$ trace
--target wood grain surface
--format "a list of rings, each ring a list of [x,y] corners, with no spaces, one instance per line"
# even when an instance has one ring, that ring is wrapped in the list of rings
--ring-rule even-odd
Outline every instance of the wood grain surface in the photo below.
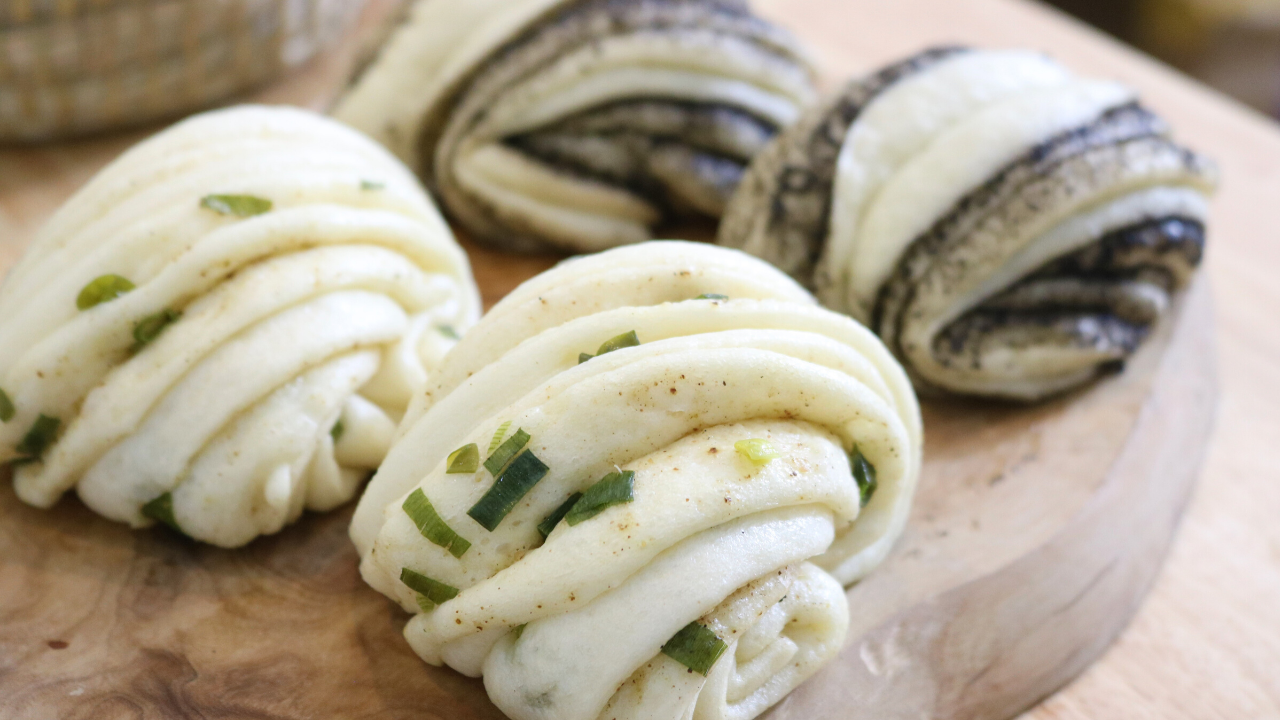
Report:
[[[1074,397],[1028,411],[988,406],[934,404],[927,407],[929,463],[911,528],[886,571],[852,591],[858,632],[843,659],[781,705],[774,718],[849,717],[859,703],[884,702],[911,717],[1002,717],[1058,686],[1106,645],[1149,580],[1197,466],[1197,452],[1208,431],[1208,365],[1212,359],[1207,287],[1202,283],[1183,311],[1168,354],[1154,341],[1126,373]],[[756,0],[763,10],[813,44],[831,83],[939,41],[1045,48],[1080,70],[1135,84],[1190,144],[1220,160],[1226,180],[1211,233],[1207,275],[1215,292],[1223,397],[1200,489],[1154,592],[1118,643],[1078,680],[1029,713],[1031,718],[1280,718],[1280,490],[1275,483],[1280,467],[1280,327],[1272,316],[1280,304],[1280,285],[1268,277],[1280,264],[1268,210],[1280,193],[1280,134],[1270,122],[1038,6],[1003,0]],[[72,499],[47,514],[19,504],[6,486],[0,493],[0,717],[261,717],[498,718],[477,682],[422,666],[399,637],[404,615],[359,582],[344,525],[350,510],[316,518],[234,554],[196,546],[160,531],[135,533],[97,518]],[[139,135],[0,153],[0,269],[11,265],[40,221],[103,164]],[[349,46],[265,97],[323,108],[356,52]],[[991,642],[954,644],[954,637],[893,634],[893,628],[929,627],[875,614],[930,593],[940,599],[926,612],[956,619],[966,636]],[[488,303],[553,259],[513,258],[469,248]],[[930,648],[928,660],[964,679],[944,696],[923,683],[902,648]],[[1058,632],[1036,635],[1000,618],[1058,618]],[[932,712],[906,712],[922,695],[939,699]],[[1015,608],[999,601],[1018,587],[1029,589]],[[390,6],[376,1],[367,12],[366,29]],[[1092,530],[1089,544],[1061,532],[1065,528]],[[986,595],[964,578],[995,578]],[[1035,662],[1045,657],[1073,658],[1046,669]],[[1049,566],[1080,569],[1060,575],[1036,571]],[[1053,643],[1074,637],[1075,648]]]
[[[975,402],[936,402],[925,405],[926,463],[907,531],[883,567],[848,593],[852,614],[849,642],[840,657],[765,716],[777,720],[1010,717],[1067,681],[1098,655],[1127,622],[1157,572],[1198,471],[1215,400],[1208,295],[1202,282],[1181,307],[1177,323],[1165,323],[1124,372],[1077,393],[1031,408]],[[6,661],[0,676],[0,716],[28,718],[413,718],[423,720],[501,720],[479,681],[421,663],[400,636],[406,614],[360,581],[346,530],[351,508],[326,515],[309,515],[295,526],[235,552],[201,545],[160,529],[136,532],[98,517],[73,500],[49,513],[22,505],[6,488],[0,497],[0,648]]]

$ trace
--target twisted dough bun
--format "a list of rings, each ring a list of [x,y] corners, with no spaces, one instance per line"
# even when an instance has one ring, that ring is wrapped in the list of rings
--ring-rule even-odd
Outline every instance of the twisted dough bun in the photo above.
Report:
[[[463,330],[475,321],[480,306],[466,258],[411,174],[382,148],[342,125],[300,110],[243,106],[193,117],[136,146],[101,172],[50,219],[0,290],[0,400],[12,407],[0,427],[0,462],[14,460],[17,495],[30,504],[48,508],[73,485],[88,506],[107,517],[139,528],[159,519],[204,542],[235,547],[296,519],[304,507],[324,511],[350,499],[365,476],[382,461],[400,415],[453,342],[436,328]],[[83,302],[105,286],[117,291]]]
[[[1186,284],[1202,256],[1207,200],[1217,174],[1209,161],[1169,141],[1166,124],[1136,102],[1133,92],[1115,83],[1078,78],[1045,56],[1023,51],[968,51],[950,48],[928,51],[855,82],[804,117],[757,157],[721,224],[719,242],[763,257],[814,288],[823,303],[871,324],[906,367],[919,389],[1034,400],[1078,385],[1129,356],[1169,306],[1172,293]]]
[[[695,243],[650,242],[566,262],[519,287],[493,309],[453,351],[435,380],[426,409],[414,412],[359,504],[351,529],[366,581],[413,613],[404,635],[423,660],[483,678],[492,700],[511,718],[573,720],[640,718],[755,718],[834,656],[843,644],[849,613],[842,589],[874,569],[903,529],[919,470],[921,443],[920,413],[906,376],[880,342],[859,323],[821,308],[787,276],[744,254]],[[483,459],[495,433],[530,438],[510,467],[545,465],[547,472],[495,526],[474,507],[496,482],[490,469],[448,474],[452,452],[475,442]],[[571,525],[580,504],[543,539],[538,526],[570,497],[608,474],[634,472],[633,499]],[[694,620],[729,645],[705,677],[661,652],[660,648]],[[878,484],[863,509],[850,461],[854,449],[873,465]],[[741,440],[765,440],[777,457],[757,466],[735,448]],[[634,331],[641,344],[587,358],[602,342]],[[417,516],[425,502],[446,530]],[[709,292],[729,299],[696,299]]]
[[[751,15],[742,0],[420,0],[377,59],[335,110],[335,116],[375,137],[428,177],[447,210],[476,237],[508,250],[532,251],[554,248],[587,252],[650,238],[650,228],[668,214],[694,212],[718,218],[750,158],[813,99],[812,72],[791,36]]]
[[[149,122],[206,107],[229,96],[260,85],[302,65],[343,36],[358,16],[364,0],[29,0],[0,0],[0,140],[36,141]]]

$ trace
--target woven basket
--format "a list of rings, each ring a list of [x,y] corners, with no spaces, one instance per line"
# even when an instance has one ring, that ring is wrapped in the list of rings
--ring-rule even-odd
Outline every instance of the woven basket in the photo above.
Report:
[[[342,36],[355,20],[365,0],[0,0],[0,141],[32,141],[83,134],[110,128],[142,123],[193,111],[265,82],[306,61]]]

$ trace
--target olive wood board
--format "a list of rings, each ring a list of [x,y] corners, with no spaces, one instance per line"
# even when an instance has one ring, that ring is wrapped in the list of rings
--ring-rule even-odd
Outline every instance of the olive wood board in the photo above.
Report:
[[[842,656],[773,709],[769,718],[1008,718],[1068,682],[1102,652],[1132,616],[1155,577],[1194,483],[1212,423],[1216,391],[1209,287],[1202,278],[1122,372],[1052,402],[1030,407],[973,401],[926,401],[926,461],[908,530],[883,567],[849,591],[852,627]],[[345,534],[351,506],[327,515],[308,515],[296,525],[235,552],[201,546],[161,529],[136,532],[97,517],[70,496],[49,513],[26,506],[0,480],[0,716],[23,718],[501,718],[478,681],[422,664],[399,635],[407,615],[359,580],[356,554]],[[140,135],[85,140],[57,149],[0,151],[1,272],[13,263],[37,223],[105,161]],[[556,259],[508,257],[467,244],[487,305]],[[266,98],[322,106],[353,55],[350,48],[313,66],[286,89],[266,90]],[[365,31],[390,4],[373,3],[365,19]],[[39,181],[24,195],[19,172]]]

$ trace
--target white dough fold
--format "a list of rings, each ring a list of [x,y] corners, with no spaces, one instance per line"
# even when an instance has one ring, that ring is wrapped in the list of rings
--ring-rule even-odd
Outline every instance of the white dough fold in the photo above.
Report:
[[[757,155],[726,210],[717,242],[766,258],[814,290],[823,305],[847,313],[874,328],[901,361],[918,389],[1031,401],[1062,392],[1124,365],[1202,259],[1209,202],[1217,178],[1214,163],[1172,141],[1166,123],[1139,103],[1134,91],[1114,82],[1079,77],[1044,55],[1024,50],[974,50],[948,47],[929,49],[857,80],[809,111]]]
[[[170,520],[189,537],[230,548],[279,530],[306,509],[329,510],[352,498],[364,477],[380,463],[411,397],[421,393],[450,342],[436,329],[443,325],[463,333],[478,317],[479,301],[466,258],[410,172],[385,150],[342,125],[295,109],[245,106],[192,117],[131,149],[92,179],[50,219],[0,289],[0,387],[14,406],[14,416],[0,425],[0,462],[17,460],[14,488],[25,502],[48,508],[73,487],[88,506],[106,517],[138,527]],[[135,287],[117,297],[81,310],[76,303],[82,289],[107,274],[122,277]],[[246,196],[270,203],[266,211],[224,214],[202,203],[210,195]],[[26,438],[41,416],[56,419],[56,430],[34,456]],[[168,322],[143,344],[135,333],[141,321],[165,312]],[[144,509],[160,499],[169,502],[172,518]]]
[[[752,151],[727,141],[755,133],[769,135],[793,121],[814,96],[812,71],[799,47],[787,34],[750,14],[745,5],[707,0],[636,0],[627,4],[602,0],[418,0],[377,56],[335,108],[335,117],[371,135],[429,180],[445,207],[476,238],[507,249],[594,251],[649,239],[652,226],[674,213],[694,210],[717,217]],[[550,156],[532,147],[549,138],[573,156]],[[617,161],[608,170],[595,165],[610,153]],[[646,121],[659,114],[669,120],[655,124]],[[665,167],[658,157],[679,158]]]
[[[404,635],[422,659],[483,678],[491,698],[513,720],[590,720],[616,718],[754,718],[833,657],[843,643],[849,610],[841,588],[874,570],[904,526],[920,465],[921,431],[919,408],[903,371],[868,329],[820,307],[785,275],[740,253],[693,243],[649,242],[565,262],[513,291],[450,354],[418,410],[407,416],[394,445],[360,501],[351,529],[366,581],[412,613]],[[523,450],[548,469],[490,532],[468,513],[496,482],[489,470],[446,474],[448,455],[474,442],[483,461],[496,432],[509,421],[504,438],[522,431],[531,437]],[[562,520],[544,539],[537,526],[554,510],[610,472],[634,472],[633,497],[573,526]],[[728,647],[706,676],[691,672],[661,651],[671,637],[694,620],[715,632]],[[471,545],[456,555],[427,537],[404,505],[421,492],[440,520]],[[458,591],[435,607],[402,579],[407,569]],[[850,465],[855,451],[872,464],[878,484],[865,507]],[[779,457],[758,465],[734,447],[750,438],[766,441]],[[605,341],[633,330],[642,343],[580,361]],[[709,292],[729,299],[696,299]]]

